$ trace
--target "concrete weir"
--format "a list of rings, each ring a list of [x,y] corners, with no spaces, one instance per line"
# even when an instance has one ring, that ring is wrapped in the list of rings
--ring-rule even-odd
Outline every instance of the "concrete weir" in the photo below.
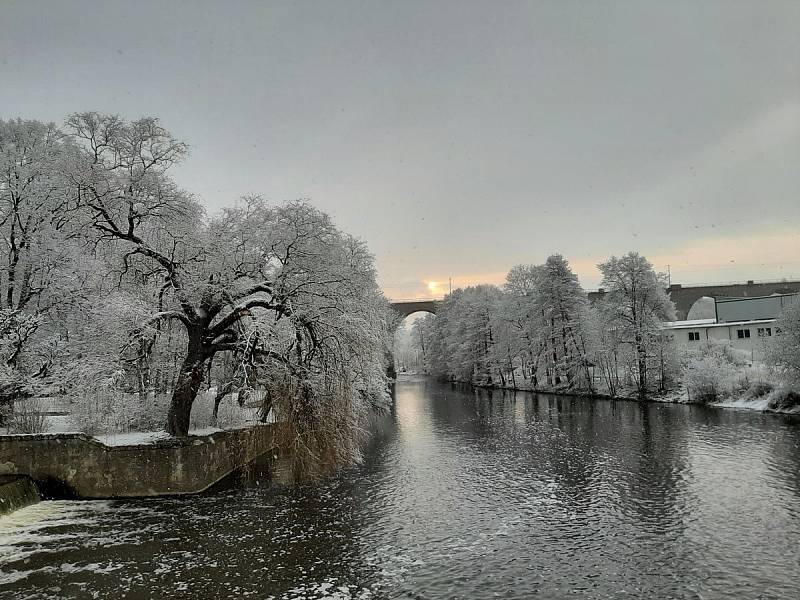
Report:
[[[34,482],[29,478],[25,476],[10,475],[0,476],[0,516],[6,514],[23,507],[39,502],[41,498],[38,490]]]
[[[142,445],[108,446],[85,434],[45,434],[0,436],[0,475],[25,475],[34,481],[45,497],[79,498],[83,499],[144,497],[153,496],[196,494],[204,491],[227,476],[246,466],[257,458],[270,452],[277,453],[273,425],[265,424],[239,429],[216,432],[209,435],[165,439]]]

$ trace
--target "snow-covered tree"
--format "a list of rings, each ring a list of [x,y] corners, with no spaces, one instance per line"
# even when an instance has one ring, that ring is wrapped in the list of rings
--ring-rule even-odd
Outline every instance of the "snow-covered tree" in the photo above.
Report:
[[[456,290],[444,298],[437,310],[437,316],[433,324],[433,334],[430,341],[429,370],[437,376],[448,379],[490,385],[494,384],[499,377],[498,366],[494,361],[494,338],[493,323],[502,293],[499,288],[489,285],[482,285]]]
[[[427,357],[428,348],[432,334],[433,321],[435,320],[435,315],[428,314],[415,320],[411,327],[411,333],[410,337],[414,348],[418,350],[421,364],[425,364]]]
[[[742,361],[737,359],[735,352],[728,344],[711,342],[704,344],[688,353],[682,375],[683,382],[691,399],[696,402],[714,402],[734,393],[742,373]]]
[[[411,322],[405,321],[397,330],[394,337],[394,355],[397,366],[406,371],[410,370],[418,372],[423,371],[427,368],[427,362],[430,345],[432,321],[436,316],[428,314],[424,316],[419,316]]]
[[[58,277],[57,267],[64,261],[61,244],[73,231],[64,231],[69,215],[66,209],[70,191],[63,175],[63,164],[71,150],[62,133],[54,125],[33,121],[0,121],[0,234],[4,241],[4,267],[0,273],[0,306],[13,310],[25,309],[36,303],[47,290],[54,277]]]
[[[512,268],[507,275],[504,287],[504,300],[502,304],[502,310],[509,325],[515,344],[511,352],[519,364],[523,379],[530,379],[531,386],[536,390],[541,387],[539,376],[540,369],[546,370],[544,357],[546,345],[546,336],[542,327],[541,310],[537,307],[538,287],[541,270],[539,266],[529,265],[517,265]]]
[[[568,262],[560,255],[551,255],[543,265],[518,265],[511,269],[506,280],[503,312],[516,340],[509,352],[520,365],[523,376],[529,372],[533,388],[592,389],[590,364],[587,358],[588,348],[587,328],[588,300]]]
[[[588,301],[585,293],[568,263],[561,255],[551,255],[545,264],[538,268],[534,298],[537,316],[541,317],[542,336],[545,346],[544,356],[552,387],[559,387],[565,385],[569,390],[580,386],[576,379],[581,378],[585,384],[591,386],[587,357],[587,338],[585,328],[588,306]]]
[[[791,306],[786,308],[776,324],[776,333],[768,346],[766,357],[769,364],[780,372],[784,379],[791,385],[800,385],[800,302],[796,302]]]
[[[7,402],[16,395],[31,393],[31,385],[40,383],[49,366],[48,349],[63,331],[62,323],[65,313],[73,309],[80,287],[74,272],[80,263],[81,232],[68,209],[72,191],[64,174],[64,167],[73,155],[74,149],[61,131],[53,124],[18,119],[0,122],[0,236],[4,242],[0,254],[0,338],[2,371],[0,395]]]
[[[288,389],[301,405],[283,406],[285,419],[298,423],[297,415],[335,417],[325,402],[334,399],[339,409],[353,408],[354,399],[366,403],[380,403],[384,396],[383,359],[387,343],[386,303],[376,285],[373,260],[362,243],[338,231],[327,216],[303,201],[274,207],[254,196],[205,223],[200,205],[172,181],[168,170],[186,154],[186,145],[173,137],[154,118],[128,122],[114,116],[83,112],[68,119],[67,129],[82,150],[69,175],[78,190],[76,208],[106,246],[119,252],[119,280],[138,281],[141,288],[153,290],[149,313],[135,334],[139,341],[176,323],[181,329],[178,340],[183,343],[167,418],[167,431],[175,435],[187,434],[192,405],[217,356],[230,353],[244,367],[234,371],[238,380],[221,383],[242,388],[254,380],[245,373],[256,370],[268,404],[284,398]],[[145,356],[153,344],[143,343]]]
[[[662,321],[675,320],[675,307],[667,295],[665,277],[655,272],[651,263],[634,251],[620,257],[614,256],[597,266],[603,275],[602,284],[607,293],[602,300],[607,325],[616,330],[619,341],[631,348],[633,361],[630,365],[630,373],[640,397],[645,397],[651,382],[649,374],[653,369],[653,361],[658,359],[662,342],[660,325]]]
[[[586,321],[589,345],[588,359],[594,367],[594,372],[602,382],[607,393],[612,396],[616,396],[622,385],[621,376],[623,369],[625,348],[622,337],[623,330],[615,324],[615,314],[611,307],[602,302],[597,305],[590,307]]]

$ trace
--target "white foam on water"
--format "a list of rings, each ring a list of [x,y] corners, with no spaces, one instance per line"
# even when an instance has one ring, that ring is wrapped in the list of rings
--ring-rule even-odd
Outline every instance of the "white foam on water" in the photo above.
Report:
[[[344,585],[332,578],[328,578],[320,582],[305,584],[289,590],[280,596],[280,600],[367,600],[373,597],[373,593],[370,589],[357,587],[352,585]],[[276,600],[275,596],[269,596],[264,600]]]
[[[100,516],[96,514],[108,509],[110,502],[106,501],[77,502],[72,501],[44,501],[18,509],[11,513],[0,517],[0,566],[8,564],[40,552],[51,552],[56,550],[49,550],[43,545],[55,541],[64,541],[77,538],[79,534],[59,532],[44,533],[44,530],[52,528],[77,525],[90,525],[96,523]],[[64,546],[60,545],[58,550],[63,550]]]
[[[104,501],[86,502],[58,501],[42,501],[19,509],[0,517],[0,541],[2,536],[21,528],[34,529],[60,523],[63,521],[77,518],[86,514],[86,508],[91,505],[102,506],[108,506],[110,502]]]

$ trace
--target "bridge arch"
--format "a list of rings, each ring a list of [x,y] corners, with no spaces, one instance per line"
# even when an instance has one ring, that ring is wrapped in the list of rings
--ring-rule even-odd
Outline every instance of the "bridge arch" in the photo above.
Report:
[[[702,296],[694,301],[688,310],[686,318],[689,320],[715,318],[715,298],[708,296]]]
[[[392,309],[399,313],[403,318],[407,317],[416,312],[427,312],[435,315],[440,301],[433,299],[422,299],[420,300],[403,300],[391,302]]]
[[[690,310],[697,300],[703,297],[718,298],[738,298],[767,296],[775,294],[788,294],[800,292],[800,281],[790,281],[756,282],[751,280],[745,283],[683,286],[679,284],[670,285],[666,290],[676,307],[677,320],[686,320]],[[588,292],[589,301],[593,302],[602,298],[606,292],[601,289],[595,292]]]
[[[697,286],[689,286],[685,287],[678,284],[671,285],[667,290],[676,307],[677,319],[682,320],[687,319],[688,313],[697,300],[705,296],[713,298],[738,298],[767,296],[775,294],[800,293],[800,281],[760,282],[749,281],[743,284]]]
[[[421,330],[415,330],[412,325],[419,319],[431,314],[436,315],[438,302],[434,300],[397,301],[391,305],[400,317],[394,321],[394,335],[390,360],[390,372],[396,375],[396,372],[423,372],[426,368],[425,351],[428,340],[416,338],[419,334],[424,336]]]

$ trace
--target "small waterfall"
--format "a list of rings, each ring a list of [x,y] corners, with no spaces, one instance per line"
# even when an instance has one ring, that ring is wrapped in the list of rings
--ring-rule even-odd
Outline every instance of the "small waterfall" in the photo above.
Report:
[[[0,516],[10,513],[20,508],[39,502],[41,497],[35,483],[28,476],[15,475],[7,476],[0,476]]]

